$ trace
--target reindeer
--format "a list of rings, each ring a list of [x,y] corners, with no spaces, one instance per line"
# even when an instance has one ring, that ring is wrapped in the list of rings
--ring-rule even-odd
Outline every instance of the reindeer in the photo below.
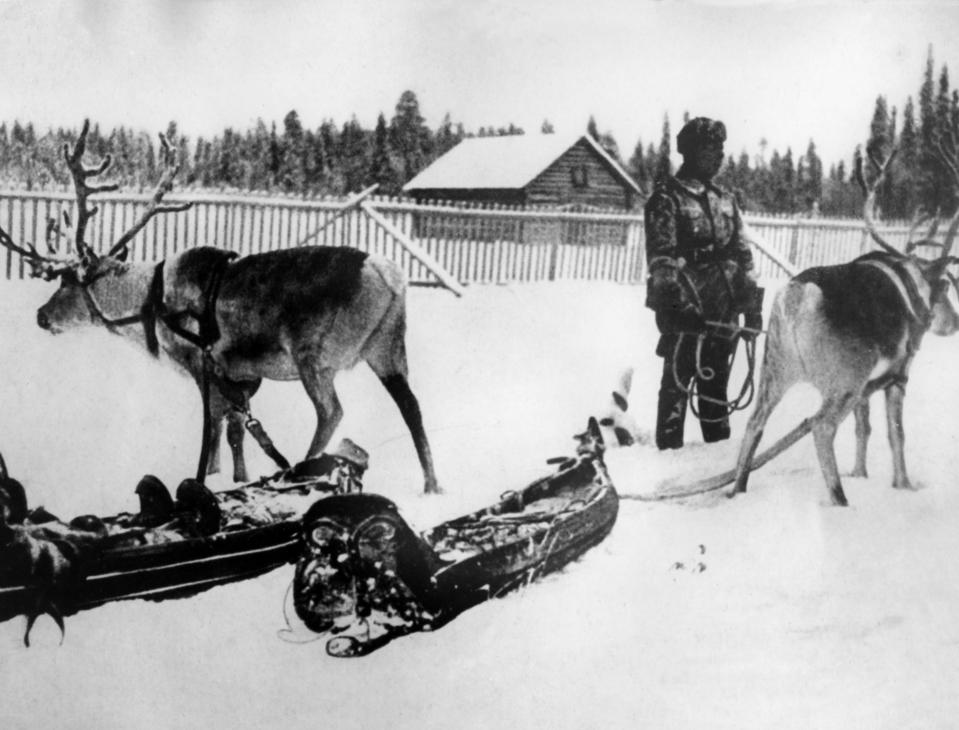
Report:
[[[730,496],[745,491],[754,455],[769,416],[789,388],[797,382],[809,382],[819,389],[823,403],[816,414],[799,426],[813,432],[819,462],[833,505],[848,505],[840,480],[834,449],[837,427],[852,410],[855,414],[857,443],[854,476],[866,476],[866,446],[870,431],[868,396],[879,390],[885,391],[888,437],[893,456],[893,488],[912,489],[904,461],[903,399],[910,366],[927,329],[938,335],[949,335],[959,330],[959,317],[947,298],[950,276],[946,267],[957,259],[948,255],[959,228],[959,211],[949,224],[939,257],[924,260],[915,253],[918,246],[937,245],[935,220],[924,239],[907,243],[904,253],[888,243],[878,233],[873,217],[876,191],[896,152],[884,161],[870,154],[869,159],[876,171],[872,185],[866,185],[860,157],[857,161],[857,177],[865,192],[864,215],[866,230],[883,251],[868,253],[846,264],[812,268],[798,274],[776,296],[772,308],[762,372],[755,408],[747,424],[736,467],[736,481]],[[951,159],[943,150],[945,162],[959,182],[954,144]],[[922,221],[918,217],[910,232],[910,240]]]
[[[425,479],[425,492],[439,491],[418,402],[408,383],[404,276],[395,262],[348,247],[303,247],[238,257],[233,252],[207,247],[192,248],[161,262],[133,263],[126,261],[134,237],[155,215],[184,210],[189,204],[163,204],[178,169],[175,151],[160,134],[163,171],[144,213],[101,257],[85,241],[85,230],[96,209],[89,204],[90,195],[118,189],[115,184],[91,185],[89,180],[110,168],[110,156],[91,168],[82,163],[89,123],[85,122],[72,151],[67,144],[62,151],[76,189],[75,254],[60,256],[55,226],[48,226],[48,255],[40,254],[33,244],[18,245],[0,228],[0,244],[22,255],[32,266],[34,276],[61,282],[58,291],[37,311],[37,325],[53,334],[83,326],[102,326],[145,347],[156,356],[161,350],[202,387],[205,383],[204,368],[211,364],[221,387],[208,389],[210,422],[204,437],[204,454],[209,449],[208,474],[218,470],[222,420],[228,419],[227,438],[234,458],[234,481],[248,481],[243,452],[244,419],[241,413],[263,378],[301,381],[316,409],[317,426],[306,457],[317,456],[327,445],[344,413],[333,384],[336,373],[365,360],[394,399],[411,433]]]

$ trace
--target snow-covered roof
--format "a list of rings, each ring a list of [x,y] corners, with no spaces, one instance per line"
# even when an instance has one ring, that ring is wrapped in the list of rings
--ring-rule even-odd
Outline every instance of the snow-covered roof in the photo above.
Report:
[[[615,160],[587,134],[573,137],[554,134],[516,135],[466,138],[404,185],[403,191],[419,189],[520,189],[527,185],[575,144],[584,139],[610,166],[612,170],[622,181],[636,192],[640,192],[636,184]]]

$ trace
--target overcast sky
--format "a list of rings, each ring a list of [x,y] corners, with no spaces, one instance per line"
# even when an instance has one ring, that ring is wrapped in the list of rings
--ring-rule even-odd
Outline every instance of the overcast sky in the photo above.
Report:
[[[728,152],[758,152],[761,137],[773,148],[801,154],[812,137],[827,165],[847,157],[866,133],[877,94],[899,107],[919,90],[929,44],[933,45],[937,76],[944,62],[959,82],[959,2],[912,0],[908,2],[783,0],[777,2],[648,0],[387,0],[380,2],[297,0],[0,0],[0,119],[77,127],[85,115],[108,127],[119,124],[160,132],[172,118],[188,136],[211,135],[229,126],[246,130],[257,118],[279,122],[293,108],[309,128],[330,117],[339,125],[353,115],[370,128],[381,111],[389,118],[402,91],[414,90],[428,123],[434,128],[447,112],[469,130],[515,123],[534,133],[546,118],[562,133],[584,130],[590,115],[615,136],[625,157],[642,141],[659,143],[664,111],[669,113],[675,135],[684,112],[723,119],[729,128]]]

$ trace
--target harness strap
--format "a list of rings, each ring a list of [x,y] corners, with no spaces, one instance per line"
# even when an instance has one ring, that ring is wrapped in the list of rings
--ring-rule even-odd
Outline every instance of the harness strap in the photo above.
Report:
[[[162,307],[164,267],[165,262],[161,260],[155,268],[147,299],[141,309],[148,352],[157,357],[159,353],[159,344],[156,329],[156,324],[159,312]]]
[[[863,258],[856,263],[871,266],[884,273],[897,289],[910,317],[925,327],[929,322],[932,310],[926,303],[920,294],[913,276],[907,271],[903,271],[901,267],[893,265],[879,258]]]
[[[157,305],[160,319],[175,334],[201,349],[206,349],[219,338],[219,329],[217,325],[215,308],[221,285],[230,259],[222,259],[213,271],[207,282],[201,297],[202,311],[198,313],[189,308],[184,310],[171,312],[162,301],[162,278],[160,284],[161,290],[160,299]],[[194,332],[181,324],[182,317],[188,317],[197,322],[199,332]]]

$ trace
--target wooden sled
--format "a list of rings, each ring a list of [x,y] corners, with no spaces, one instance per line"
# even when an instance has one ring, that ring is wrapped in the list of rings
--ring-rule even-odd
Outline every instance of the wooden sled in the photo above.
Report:
[[[340,457],[351,452],[341,447],[336,456],[326,454],[246,485],[214,494],[191,478],[180,484],[175,501],[155,477],[145,476],[136,489],[142,506],[139,513],[122,513],[110,517],[82,516],[65,523],[40,508],[28,513],[21,485],[7,476],[0,483],[0,605],[0,622],[22,614],[28,616],[27,643],[33,619],[47,612],[62,626],[63,616],[118,600],[139,598],[153,600],[188,597],[215,586],[257,576],[298,559],[302,515],[320,498],[350,489],[358,489],[365,462]]]
[[[327,653],[342,657],[364,655],[407,633],[439,628],[470,607],[526,584],[544,574],[560,569],[603,540],[610,533],[618,514],[618,496],[602,460],[603,444],[595,419],[581,436],[577,456],[561,460],[557,471],[518,491],[505,492],[499,502],[487,508],[444,523],[419,536],[402,520],[394,503],[376,495],[350,494],[329,498],[313,506],[303,519],[303,553],[297,564],[293,590],[293,604],[297,615],[307,628],[327,636]]]

